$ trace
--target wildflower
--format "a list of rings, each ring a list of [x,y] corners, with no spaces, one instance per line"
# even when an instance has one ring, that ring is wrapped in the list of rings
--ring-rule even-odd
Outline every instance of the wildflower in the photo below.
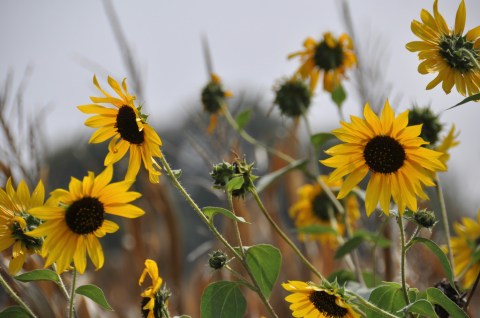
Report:
[[[252,174],[253,164],[247,164],[245,160],[238,159],[232,164],[223,162],[214,166],[213,171],[209,174],[213,177],[214,188],[219,189],[225,189],[226,185],[234,197],[244,197],[246,194],[254,189],[254,182],[258,177]]]
[[[128,150],[130,152],[129,163],[125,179],[135,179],[141,166],[142,161],[145,168],[149,173],[149,178],[152,183],[159,183],[160,167],[153,157],[162,157],[160,149],[162,142],[160,138],[152,127],[146,121],[148,116],[141,113],[141,107],[136,107],[134,103],[136,97],[128,93],[127,88],[126,79],[124,79],[121,86],[112,78],[108,76],[108,83],[119,97],[114,97],[100,87],[95,75],[93,79],[94,84],[102,93],[105,97],[90,97],[92,104],[78,106],[79,110],[87,114],[96,114],[85,121],[85,125],[94,128],[98,128],[90,138],[89,143],[99,143],[111,139],[108,146],[109,153],[107,155],[104,162],[105,166],[111,165],[117,162],[124,157]],[[110,104],[115,107],[106,107],[98,104]]]
[[[316,224],[326,226],[332,226],[332,216],[335,220],[337,233],[341,235],[345,232],[345,225],[341,216],[319,184],[306,184],[298,189],[299,200],[289,208],[289,214],[293,219],[297,228],[307,227]],[[353,194],[346,197],[347,202],[346,207],[347,219],[351,227],[359,219],[360,215],[357,198]],[[317,239],[323,244],[336,247],[337,243],[336,235],[331,233],[327,233],[308,235],[300,233],[299,239],[303,241],[307,239]],[[340,188],[341,184],[341,179],[334,183],[328,182],[328,176],[321,176],[322,180],[330,187]]]
[[[311,94],[315,90],[317,83],[322,72],[323,72],[323,87],[325,91],[332,92],[340,85],[342,77],[344,77],[346,69],[351,68],[356,64],[356,57],[353,51],[353,44],[351,39],[348,35],[344,33],[337,40],[330,32],[325,32],[320,43],[311,38],[307,38],[304,42],[304,50],[290,54],[288,58],[299,56],[301,61],[301,65],[294,75],[299,76],[303,79],[309,79],[309,85]]]
[[[201,100],[203,105],[206,112],[210,113],[210,123],[208,129],[207,129],[209,133],[213,132],[214,128],[216,127],[217,119],[218,114],[222,114],[222,106],[226,105],[226,98],[232,97],[233,95],[230,91],[226,91],[223,89],[221,80],[216,74],[212,73],[210,74],[211,79],[207,85],[203,89],[201,95]]]
[[[221,269],[227,263],[228,259],[228,258],[224,251],[218,250],[209,255],[210,256],[209,261],[209,266],[213,269]]]
[[[477,221],[465,217],[461,219],[461,223],[454,222],[454,229],[456,236],[450,239],[455,265],[454,272],[456,277],[462,277],[463,287],[467,289],[471,287],[480,272],[480,262],[478,257],[480,249],[480,209],[477,213]]]
[[[274,103],[279,106],[281,113],[286,116],[295,118],[304,114],[309,107],[311,100],[311,96],[308,88],[304,82],[299,79],[293,78],[282,83],[276,91],[276,95]]]
[[[144,318],[154,318],[169,317],[163,315],[163,310],[167,310],[167,301],[171,294],[169,290],[165,289],[160,289],[163,281],[158,272],[158,267],[156,262],[148,258],[145,262],[145,268],[141,275],[139,281],[139,285],[142,285],[144,281],[147,274],[150,278],[152,282],[152,285],[148,287],[140,294],[143,298],[142,303],[142,311]]]
[[[135,218],[144,214],[143,210],[128,203],[140,197],[140,193],[128,191],[134,180],[127,180],[110,184],[113,173],[113,166],[107,166],[105,170],[96,177],[92,171],[80,181],[72,176],[69,186],[69,190],[59,189],[52,191],[48,200],[43,206],[30,209],[29,213],[45,222],[27,234],[34,237],[46,237],[42,247],[42,254],[46,259],[45,268],[55,262],[57,266],[57,272],[61,273],[68,268],[73,260],[77,272],[84,273],[86,266],[86,252],[98,271],[104,265],[104,254],[98,239],[109,233],[114,233],[120,228],[115,222],[105,219],[106,214],[115,215],[128,218]]]
[[[294,317],[338,318],[359,318],[360,316],[348,301],[343,292],[343,289],[339,289],[337,285],[325,286],[319,287],[310,283],[299,281],[290,281],[287,283],[283,283],[281,287],[292,293],[284,299],[288,302],[291,303],[290,308]]]
[[[364,109],[364,120],[355,116],[351,116],[352,123],[341,122],[342,127],[333,131],[334,135],[345,143],[334,146],[325,152],[333,157],[320,161],[325,165],[336,169],[330,176],[330,181],[334,182],[349,174],[343,183],[337,198],[343,198],[362,180],[371,172],[366,192],[365,202],[367,215],[370,215],[380,201],[381,208],[385,214],[389,214],[390,200],[392,196],[398,207],[399,213],[402,214],[407,206],[412,211],[417,211],[417,196],[424,199],[428,198],[421,186],[435,186],[428,171],[443,171],[447,168],[439,159],[442,153],[422,147],[426,143],[419,135],[421,131],[421,125],[408,126],[408,110],[396,117],[387,99],[380,118],[373,112],[367,103]]]
[[[439,135],[443,127],[443,126],[439,121],[439,116],[433,113],[430,107],[415,107],[409,111],[408,118],[409,125],[417,125],[422,124],[422,129],[420,135],[421,138],[428,142],[427,147],[432,148],[436,144],[439,138]]]
[[[35,253],[39,253],[42,245],[42,240],[25,234],[25,233],[39,225],[39,220],[26,213],[31,208],[43,205],[45,193],[43,184],[40,180],[32,194],[23,179],[19,184],[16,191],[13,186],[11,178],[9,178],[6,185],[5,190],[0,188],[0,252],[12,246],[12,258],[9,264],[9,273],[13,275],[17,273],[23,266],[27,256]]]
[[[433,211],[428,211],[430,210],[422,209],[424,210],[420,210],[415,213],[414,218],[415,222],[420,226],[424,228],[431,229],[437,223],[435,215]]]
[[[418,70],[420,74],[434,73],[438,72],[437,76],[427,85],[426,89],[432,89],[443,81],[442,88],[448,95],[454,85],[459,93],[463,95],[472,95],[480,92],[480,71],[479,67],[480,57],[480,25],[463,35],[466,17],[466,7],[464,1],[462,0],[457,11],[455,21],[455,27],[451,30],[447,25],[445,20],[438,10],[438,0],[435,0],[433,7],[433,15],[424,8],[420,15],[422,23],[416,20],[412,21],[411,26],[412,32],[421,40],[409,42],[405,47],[412,52],[418,52],[418,58],[423,61],[418,65]]]

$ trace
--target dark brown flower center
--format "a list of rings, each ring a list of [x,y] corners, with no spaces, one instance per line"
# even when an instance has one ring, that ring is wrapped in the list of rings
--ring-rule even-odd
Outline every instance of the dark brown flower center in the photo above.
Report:
[[[371,171],[385,174],[394,173],[403,166],[403,164],[406,158],[405,150],[399,142],[393,138],[388,136],[376,136],[369,141],[365,147],[363,155],[366,162]]]
[[[134,109],[130,106],[124,105],[118,111],[115,127],[122,138],[132,144],[142,144],[144,141],[144,130],[140,131],[137,123],[136,116]]]
[[[345,308],[338,306],[335,301],[339,296],[330,294],[324,291],[315,291],[310,294],[309,299],[316,309],[324,315],[324,316],[334,318],[341,318],[346,316],[349,311]]]
[[[314,56],[314,60],[317,66],[321,69],[327,71],[336,69],[341,66],[344,59],[342,46],[338,43],[333,47],[328,46],[326,42],[322,41],[323,42],[319,43],[315,50]]]
[[[336,210],[335,210],[333,205],[326,194],[322,192],[315,196],[312,203],[312,208],[314,215],[320,219],[321,220],[327,222],[330,220],[330,214],[335,215]],[[331,211],[333,212],[328,212]]]
[[[474,42],[468,41],[465,36],[461,36],[453,34],[451,35],[444,35],[439,43],[440,50],[439,51],[440,54],[445,60],[450,67],[463,74],[470,71],[474,69],[476,65],[474,59],[478,61],[480,57],[479,51],[474,48]]]
[[[97,198],[91,197],[84,197],[72,203],[66,210],[65,219],[68,227],[75,233],[84,235],[85,234],[89,234],[100,228],[103,223],[105,210],[103,204]]]

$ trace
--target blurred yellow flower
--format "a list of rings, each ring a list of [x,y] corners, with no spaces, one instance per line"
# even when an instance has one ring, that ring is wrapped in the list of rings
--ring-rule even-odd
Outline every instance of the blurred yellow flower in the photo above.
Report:
[[[475,27],[463,35],[466,18],[466,7],[464,1],[462,0],[457,11],[455,21],[455,26],[451,31],[445,20],[438,10],[438,0],[435,0],[433,7],[433,15],[425,9],[422,10],[420,15],[422,23],[416,20],[412,21],[411,26],[412,32],[422,40],[409,42],[406,47],[409,51],[418,52],[418,57],[422,61],[418,67],[419,73],[424,74],[438,72],[437,76],[425,87],[430,90],[442,82],[442,88],[448,95],[454,85],[458,92],[463,95],[472,95],[480,92],[480,26]]]
[[[143,311],[146,318],[155,318],[155,309],[156,301],[160,287],[163,281],[158,272],[158,267],[156,262],[148,258],[145,262],[145,268],[141,275],[139,281],[139,285],[142,285],[144,281],[147,274],[150,278],[152,282],[152,285],[146,288],[141,294],[144,299],[142,302],[142,313]]]
[[[342,77],[344,77],[346,69],[351,68],[356,64],[356,57],[353,51],[353,44],[351,39],[348,35],[344,33],[337,40],[330,32],[325,32],[320,43],[311,38],[307,38],[304,42],[304,50],[292,53],[288,55],[288,59],[299,56],[300,57],[301,65],[294,76],[299,76],[303,79],[309,79],[310,92],[313,94],[321,74],[323,72],[323,89],[329,92],[333,92],[337,86],[341,84]]]
[[[207,129],[208,133],[212,133],[216,126],[217,120],[218,115],[223,113],[222,107],[226,106],[226,98],[229,98],[233,96],[232,92],[224,90],[222,84],[220,77],[214,73],[210,73],[210,82],[203,88],[201,95],[201,100],[203,105],[206,112],[210,113],[210,123]]]
[[[117,162],[124,157],[128,150],[130,153],[129,164],[125,179],[135,180],[141,165],[142,161],[145,168],[149,173],[149,178],[152,183],[158,183],[161,168],[153,158],[162,156],[160,149],[162,142],[160,138],[152,127],[145,122],[148,116],[141,113],[141,107],[136,107],[134,101],[136,97],[129,94],[127,88],[126,79],[124,79],[121,86],[112,78],[108,76],[108,82],[112,89],[117,93],[118,97],[114,97],[100,87],[94,75],[93,81],[98,90],[105,96],[101,97],[90,97],[92,104],[78,106],[79,110],[87,114],[96,114],[85,121],[85,125],[94,128],[98,128],[91,137],[89,143],[101,143],[111,138],[108,148],[109,152],[106,157],[104,162],[105,166],[111,165]],[[98,104],[111,104],[115,108],[107,107]]]
[[[450,158],[449,150],[454,147],[456,147],[459,143],[458,138],[459,132],[455,132],[455,125],[452,125],[451,129],[450,130],[447,135],[443,138],[441,142],[435,149],[437,151],[442,153],[442,155],[439,159],[446,165],[446,164]]]

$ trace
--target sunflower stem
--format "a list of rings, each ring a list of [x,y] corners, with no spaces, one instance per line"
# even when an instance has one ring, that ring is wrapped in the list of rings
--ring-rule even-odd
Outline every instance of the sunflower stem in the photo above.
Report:
[[[216,228],[211,220],[207,217],[196,203],[191,197],[175,176],[170,166],[164,156],[162,152],[161,153],[160,160],[169,177],[177,189],[182,195],[186,201],[190,204],[193,209],[202,220],[209,228],[227,249],[241,261],[241,263],[251,278],[256,288],[258,294],[267,309],[272,317],[278,318],[278,317],[265,295],[263,293],[251,272],[242,255],[228,242]]]
[[[228,122],[243,139],[252,145],[261,147],[265,149],[270,153],[290,163],[294,161],[294,159],[286,154],[260,142],[250,135],[243,129],[239,127],[226,105],[222,105],[222,110]]]
[[[280,228],[273,219],[268,212],[262,202],[255,188],[251,192],[256,202],[264,216],[265,216],[270,224],[278,234],[293,250],[297,254],[301,260],[312,272],[314,274],[323,281],[326,279],[322,275],[315,267],[303,254],[297,247]]]
[[[242,257],[242,260],[245,259],[245,254],[243,246],[240,232],[237,220],[233,220],[235,230],[235,234],[237,239],[238,245],[240,249],[240,253]],[[233,197],[231,191],[228,191],[228,188],[226,184],[225,187],[225,191],[227,195],[228,204],[231,211],[236,216],[233,203]]]
[[[62,276],[57,273],[57,267],[55,263],[52,264],[52,269],[54,270],[56,275],[57,275],[59,281],[59,285],[61,290],[68,302],[70,301],[70,296],[67,290],[62,278],[60,277]]]
[[[406,251],[407,249],[405,239],[405,231],[403,223],[403,218],[400,214],[397,219],[398,226],[399,226],[401,241],[401,281],[402,289],[406,305],[406,307],[410,303],[408,295],[408,291],[406,281]]]
[[[0,283],[4,288],[5,290],[14,301],[24,310],[32,317],[35,318],[37,317],[28,306],[15,292],[8,284],[1,273],[0,274]]]
[[[364,306],[373,311],[374,311],[384,317],[394,318],[398,318],[398,316],[396,316],[382,309],[371,303],[359,295],[351,291],[348,291],[348,293],[356,297],[354,298],[360,301]]]
[[[480,270],[479,272],[472,288],[470,291],[469,295],[465,304],[464,308],[466,311],[472,298],[479,283],[480,279]]]
[[[247,281],[246,280],[243,276],[228,265],[223,266],[235,277],[244,284],[250,289],[256,291],[256,287],[252,285]]]
[[[412,240],[417,237],[420,232],[421,228],[421,227],[417,225],[417,226],[414,232],[411,236],[410,238],[405,245],[407,251],[411,246],[412,244]]]
[[[454,262],[453,251],[451,245],[451,237],[448,218],[443,192],[438,176],[438,174],[436,174],[436,190],[441,212],[442,223],[447,243],[448,256],[452,270],[452,272],[456,272],[454,270],[455,265]]]
[[[74,302],[76,286],[76,280],[77,272],[75,267],[74,266],[72,273],[71,291],[70,295],[69,304],[69,313],[68,317],[71,318],[73,318],[75,315]]]

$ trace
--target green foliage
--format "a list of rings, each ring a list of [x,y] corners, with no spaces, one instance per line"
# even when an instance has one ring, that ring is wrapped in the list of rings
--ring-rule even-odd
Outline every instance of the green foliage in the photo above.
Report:
[[[384,284],[374,289],[371,293],[369,299],[370,302],[380,308],[398,317],[403,317],[402,310],[406,305],[405,299],[403,294],[402,287],[400,284],[392,282],[385,282]],[[372,318],[380,318],[384,316],[370,309],[366,308],[367,317]],[[416,295],[416,291],[413,289],[409,289],[409,296],[410,302],[415,301]]]
[[[350,281],[357,281],[355,274],[351,270],[341,269],[330,274],[327,278],[328,281],[334,281],[336,280],[339,285],[344,285]],[[373,273],[368,271],[363,271],[362,274],[363,279],[367,288],[373,288],[377,286],[381,282],[381,278]]]
[[[242,176],[237,176],[228,181],[227,186],[227,191],[232,192],[232,191],[241,189],[244,183],[244,177]]]
[[[346,99],[347,95],[342,85],[337,85],[331,94],[332,99],[337,106],[337,107],[341,108],[341,107],[343,103]]]
[[[284,167],[266,175],[260,178],[260,179],[256,187],[258,194],[279,178],[289,172],[295,169],[299,169],[303,168],[308,161],[307,159],[299,159],[301,160],[296,160],[292,162]]]
[[[468,315],[456,304],[445,295],[442,291],[437,288],[432,287],[427,289],[418,295],[418,299],[425,299],[431,303],[437,305],[441,306],[445,311],[447,311],[450,317],[461,318],[468,318]]]
[[[406,312],[414,313],[419,314],[420,314],[427,317],[434,318],[438,318],[438,316],[435,311],[434,306],[428,301],[424,299],[419,299],[404,308]]]
[[[229,210],[220,207],[216,207],[208,206],[209,207],[204,207],[202,210],[209,220],[212,221],[214,216],[217,214],[221,214],[233,220],[243,223],[248,223],[243,217],[239,217]]]
[[[82,295],[89,298],[96,303],[101,307],[106,310],[113,311],[113,308],[111,307],[106,299],[102,289],[96,286],[91,284],[87,284],[87,285],[80,286],[75,289],[75,293],[78,294]]]
[[[22,282],[43,281],[51,281],[58,284],[59,282],[59,277],[54,271],[46,269],[42,269],[40,270],[33,270],[14,277],[17,280]]]
[[[0,312],[0,318],[28,318],[32,317],[22,308],[17,306],[13,306],[5,309]]]
[[[239,282],[219,281],[211,284],[205,289],[202,295],[200,309],[202,318],[222,318],[226,317],[233,318],[241,318],[245,316],[246,308],[246,301],[239,287],[240,283]]]
[[[332,234],[336,235],[337,233],[334,228],[331,227],[331,226],[319,224],[314,224],[299,228],[296,230],[300,233],[305,234]]]
[[[478,93],[473,95],[472,95],[464,99],[460,102],[453,106],[448,108],[447,110],[450,109],[454,108],[471,101],[476,101],[480,100],[480,93]]]
[[[319,149],[328,141],[336,138],[333,134],[329,133],[318,133],[316,134],[315,134],[310,137],[310,141],[315,148],[318,149]]]
[[[354,235],[341,246],[337,250],[335,254],[335,259],[339,259],[352,251],[365,241],[371,242],[381,247],[386,247],[390,245],[390,241],[383,237],[374,233],[364,230],[360,230],[356,232],[355,231]]]
[[[243,130],[250,120],[251,116],[251,109],[246,109],[238,114],[235,119],[238,126],[240,130]]]
[[[246,261],[248,266],[264,295],[268,298],[278,277],[280,270],[282,259],[280,251],[275,246],[264,244],[260,244],[248,248],[246,252]]]

